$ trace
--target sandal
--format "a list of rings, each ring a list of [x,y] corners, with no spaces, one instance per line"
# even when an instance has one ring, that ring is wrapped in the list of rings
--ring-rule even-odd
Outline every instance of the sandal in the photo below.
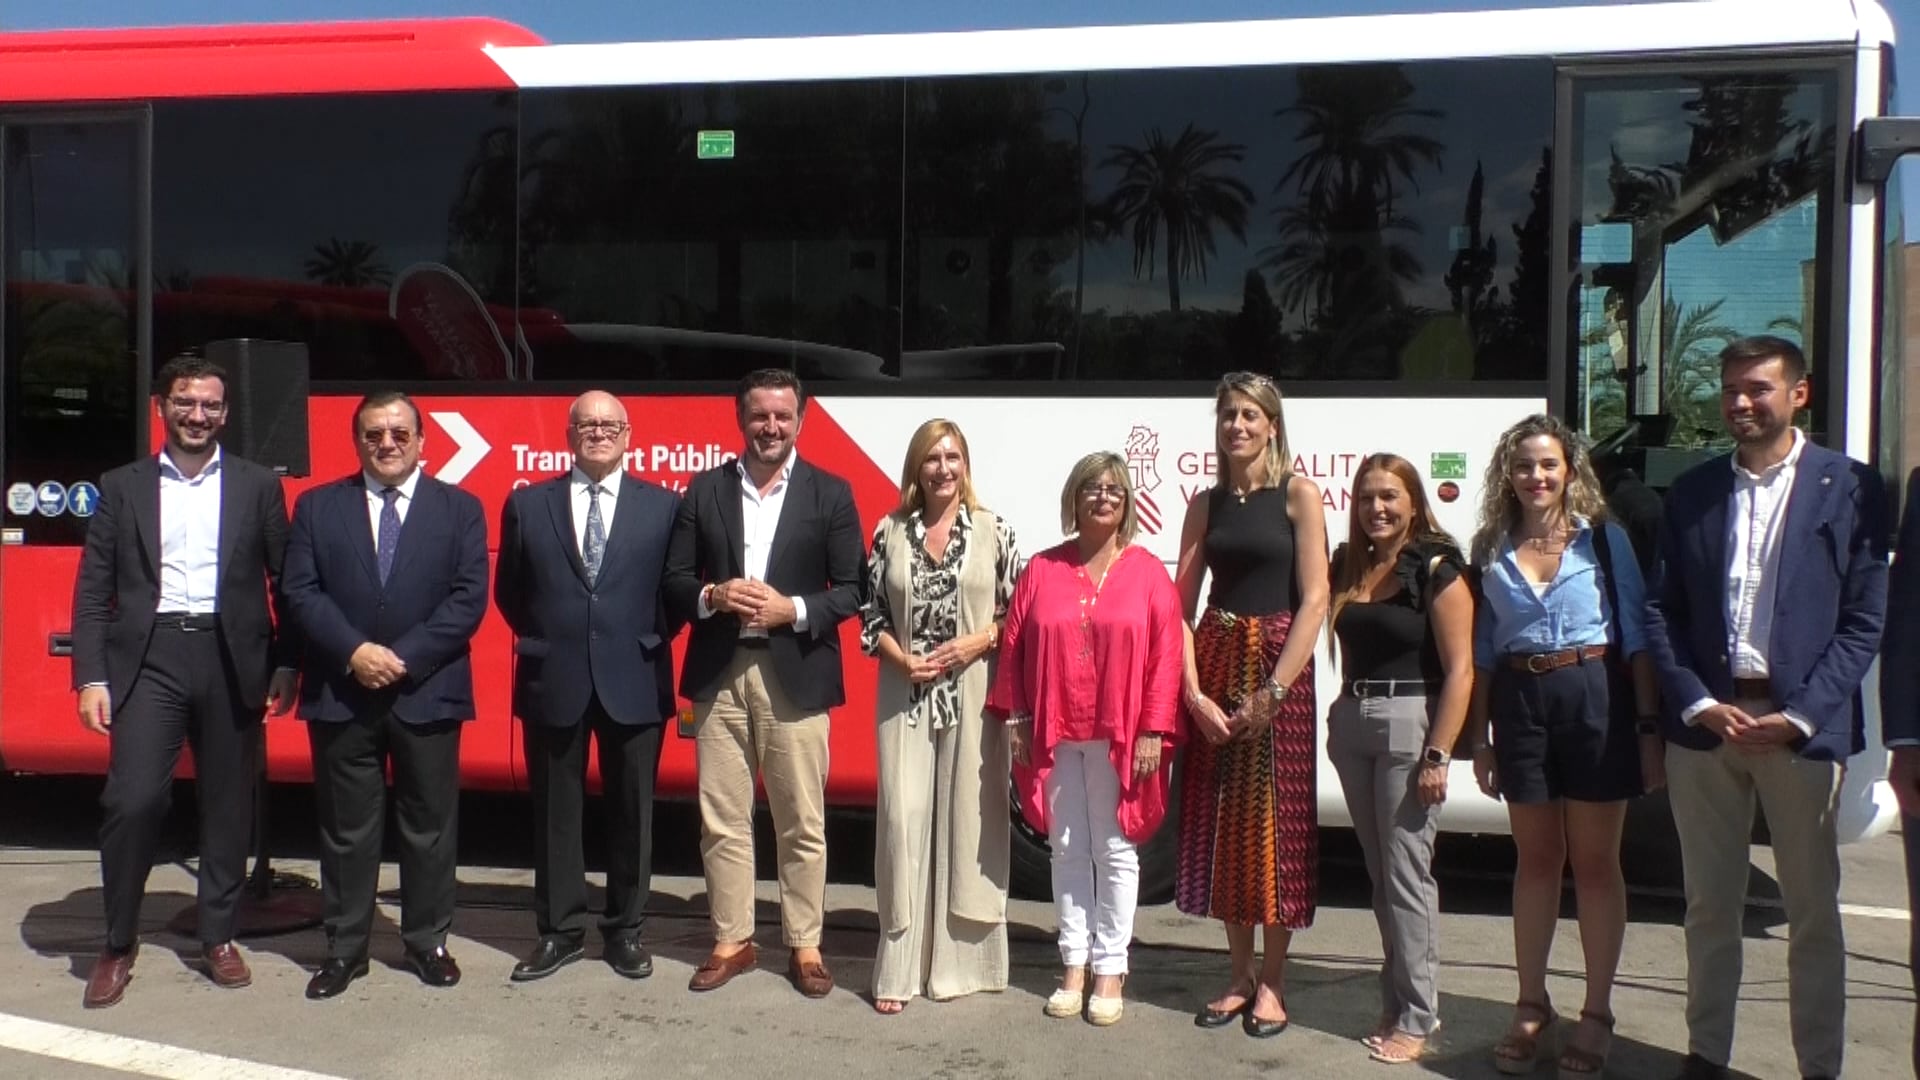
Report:
[[[1615,1020],[1614,1016],[1583,1009],[1580,1015],[1581,1023],[1563,1044],[1558,1063],[1559,1080],[1588,1080],[1601,1074],[1604,1070],[1610,1051]],[[1590,1050],[1571,1043],[1589,1021],[1604,1032],[1604,1042],[1600,1050]]]
[[[1092,976],[1084,971],[1080,989],[1069,989],[1063,985],[1053,991],[1047,1000],[1043,1009],[1045,1015],[1057,1019],[1072,1018],[1082,1014],[1086,998],[1092,982]]]
[[[1372,1046],[1369,1058],[1375,1062],[1394,1065],[1415,1063],[1426,1056],[1429,1039],[1412,1033],[1396,1029],[1388,1036]]]
[[[881,1015],[892,1016],[901,1014],[907,1006],[907,1002],[899,999],[875,998],[873,1002],[874,1011]]]
[[[1223,997],[1242,996],[1242,1003],[1230,1009],[1217,1009],[1210,1003],[1202,1006],[1194,1016],[1193,1021],[1196,1026],[1208,1029],[1220,1028],[1229,1024],[1249,1010],[1257,993],[1257,983],[1249,982],[1243,995],[1238,984],[1231,988]]]
[[[1520,1000],[1514,1006],[1513,1026],[1493,1049],[1494,1066],[1503,1075],[1527,1075],[1534,1071],[1544,1056],[1542,1050],[1559,1018],[1552,1008],[1550,1001],[1540,1002]],[[1523,1022],[1523,1015],[1529,1013],[1539,1018],[1538,1026],[1530,1033],[1518,1030],[1517,1025]]]
[[[1374,1028],[1358,1040],[1362,1045],[1371,1049],[1392,1036],[1397,1031],[1397,1024],[1396,1017],[1391,1014],[1383,1014],[1379,1019]]]

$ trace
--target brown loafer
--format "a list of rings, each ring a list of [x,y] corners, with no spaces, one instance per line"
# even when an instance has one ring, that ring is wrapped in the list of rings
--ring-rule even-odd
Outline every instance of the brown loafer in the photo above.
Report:
[[[206,947],[203,951],[203,963],[212,982],[223,988],[234,989],[249,986],[251,981],[250,970],[242,954],[232,942]]]
[[[834,987],[834,982],[830,971],[822,961],[801,962],[796,956],[790,959],[788,978],[800,993],[809,998],[822,998],[830,994]]]
[[[131,971],[138,948],[137,944],[123,954],[104,949],[97,957],[86,984],[83,1000],[84,1008],[95,1009],[109,1007],[120,1001],[131,978]]]
[[[723,956],[714,952],[696,971],[689,982],[689,989],[696,992],[704,992],[718,989],[736,976],[752,969],[757,963],[757,952],[753,943],[749,942],[741,949],[731,955]]]

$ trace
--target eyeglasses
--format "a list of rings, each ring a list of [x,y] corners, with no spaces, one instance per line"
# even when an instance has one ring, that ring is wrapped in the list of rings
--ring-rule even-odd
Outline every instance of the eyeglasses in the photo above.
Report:
[[[409,428],[371,428],[363,430],[360,434],[361,441],[370,448],[380,447],[389,437],[396,447],[406,447],[414,440],[414,432]]]
[[[1121,502],[1126,498],[1127,492],[1123,486],[1112,484],[1090,484],[1081,486],[1078,490],[1079,497],[1088,501],[1104,501]]]
[[[224,401],[210,401],[195,399],[170,397],[165,399],[170,411],[181,416],[191,416],[197,409],[210,418],[217,418],[224,414],[227,407]]]
[[[1221,381],[1226,384],[1249,384],[1259,386],[1272,387],[1276,385],[1273,379],[1266,375],[1248,371],[1235,371],[1224,374]]]
[[[629,424],[624,421],[588,421],[575,421],[571,426],[581,437],[616,437],[629,429]]]

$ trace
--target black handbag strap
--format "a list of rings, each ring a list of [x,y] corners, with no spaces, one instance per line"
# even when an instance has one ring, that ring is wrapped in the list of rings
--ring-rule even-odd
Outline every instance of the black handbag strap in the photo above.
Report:
[[[1623,617],[1614,578],[1614,566],[1606,523],[1602,521],[1591,525],[1596,555],[1611,614],[1609,622],[1609,644],[1611,649],[1617,652],[1621,644],[1621,621]]]

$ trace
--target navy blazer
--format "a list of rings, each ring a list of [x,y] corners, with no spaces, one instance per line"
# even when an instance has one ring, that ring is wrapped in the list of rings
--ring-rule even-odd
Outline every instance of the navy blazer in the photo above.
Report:
[[[1841,761],[1865,748],[1861,685],[1879,647],[1887,600],[1886,519],[1883,485],[1877,473],[1845,455],[1808,443],[1801,452],[1782,528],[1768,660],[1775,702],[1813,724],[1814,734],[1793,744],[1808,759]],[[1672,743],[1698,750],[1712,750],[1721,740],[1708,729],[1681,721],[1679,712],[1704,697],[1727,703],[1735,699],[1725,610],[1730,506],[1735,482],[1730,455],[1722,455],[1684,472],[1667,494],[1656,580],[1650,592],[1648,628],[1665,704],[1665,735]]]
[[[1915,469],[1908,477],[1906,499],[1890,578],[1888,613],[1883,644],[1880,681],[1882,740],[1888,745],[1920,745],[1920,469]]]
[[[674,714],[671,642],[678,629],[664,610],[664,573],[670,538],[681,499],[667,489],[622,473],[599,576],[590,583],[575,538],[569,473],[511,493],[503,507],[495,585],[496,603],[516,637],[512,711],[525,722],[553,726],[578,725],[595,695],[614,723],[637,726],[658,725]]]
[[[809,627],[802,633],[789,626],[772,629],[768,648],[781,689],[795,706],[806,711],[824,710],[845,703],[838,626],[860,606],[864,569],[864,541],[849,482],[799,459],[794,464],[781,514],[771,542],[765,581],[785,596],[804,600]],[[692,624],[681,680],[681,694],[695,701],[713,701],[738,641],[740,626],[737,616],[717,613],[703,620],[697,616],[698,597],[704,585],[741,577],[745,569],[741,476],[735,463],[730,461],[694,476],[679,509],[667,564],[668,604],[675,617]]]
[[[305,492],[296,501],[286,559],[284,586],[288,608],[306,643],[298,716],[306,720],[339,721],[390,710],[402,721],[415,724],[472,719],[475,713],[469,645],[486,611],[488,579],[487,529],[481,504],[473,495],[421,474],[405,518],[387,583],[380,582],[363,475],[357,473]],[[391,648],[407,666],[406,677],[393,686],[374,691],[362,686],[349,671],[350,654],[367,641]]]

